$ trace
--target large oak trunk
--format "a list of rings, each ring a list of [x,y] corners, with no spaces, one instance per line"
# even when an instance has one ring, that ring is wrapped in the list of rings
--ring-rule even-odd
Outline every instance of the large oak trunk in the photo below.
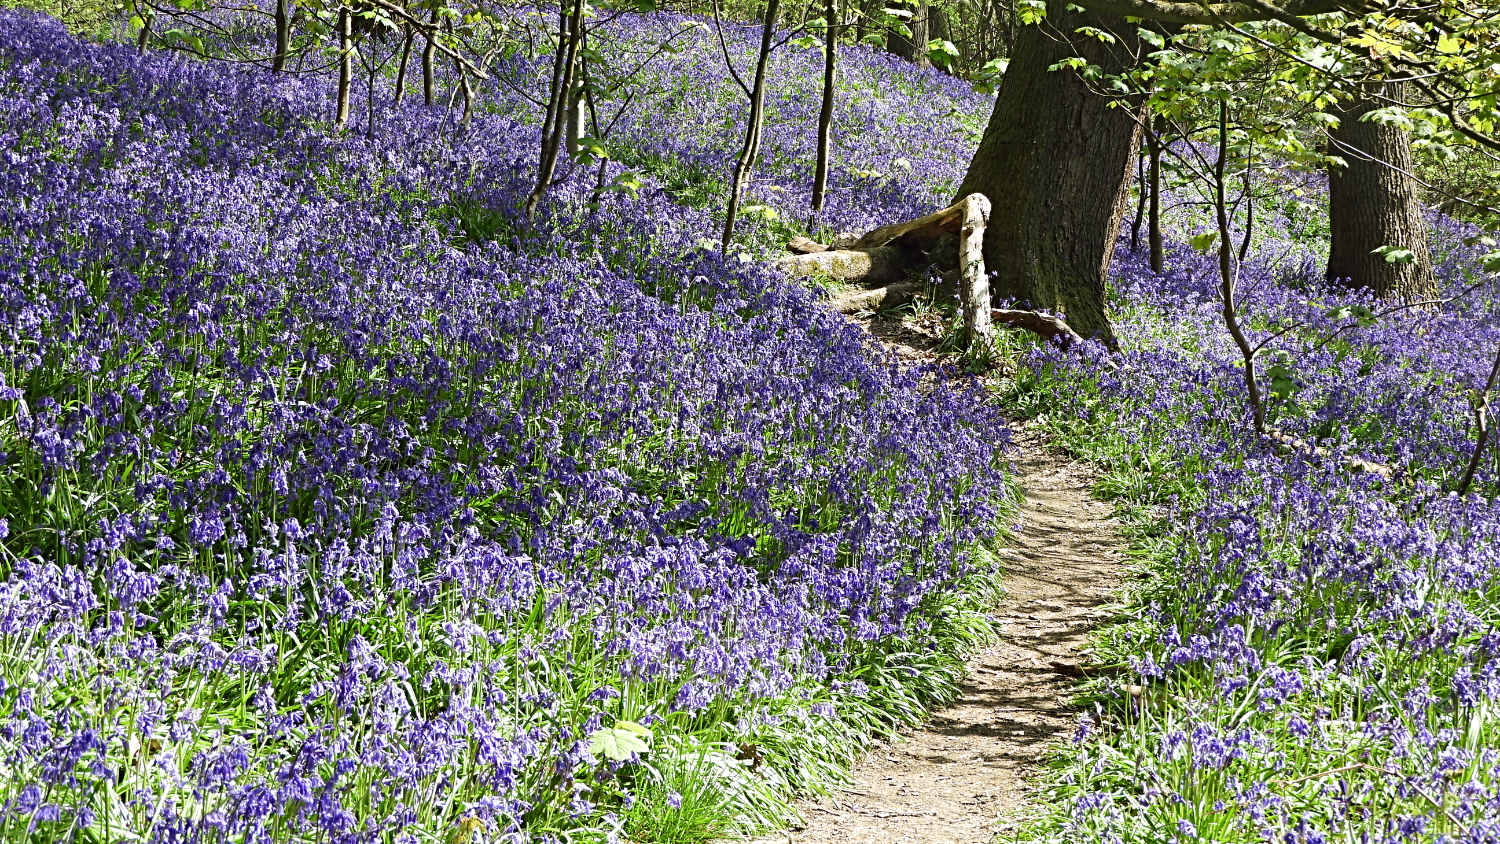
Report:
[[[1331,242],[1326,278],[1352,288],[1369,288],[1379,296],[1414,300],[1434,297],[1438,287],[1432,268],[1423,210],[1415,182],[1409,175],[1414,163],[1408,134],[1395,126],[1360,119],[1383,105],[1374,99],[1360,99],[1335,112],[1341,123],[1330,135],[1329,153],[1343,159],[1348,166],[1329,169],[1329,202]],[[1374,252],[1384,246],[1412,252],[1412,261],[1387,262],[1384,255]],[[1403,85],[1387,83],[1384,94],[1399,101]]]
[[[1122,217],[1128,204],[1128,190],[1140,137],[1139,123],[1127,108],[1111,107],[1109,99],[1093,92],[1072,70],[1047,71],[1049,67],[1069,57],[1079,55],[1109,74],[1122,73],[1138,46],[1137,27],[1117,17],[1068,11],[1066,0],[1049,0],[1047,17],[1042,25],[1024,27],[1018,37],[992,116],[957,196],[981,192],[993,206],[985,243],[985,265],[995,274],[992,289],[997,297],[1013,297],[1033,308],[1065,309],[1067,320],[1080,334],[1115,344],[1105,305],[1106,276]],[[1081,26],[1108,28],[1118,41],[1112,45],[1072,35]]]

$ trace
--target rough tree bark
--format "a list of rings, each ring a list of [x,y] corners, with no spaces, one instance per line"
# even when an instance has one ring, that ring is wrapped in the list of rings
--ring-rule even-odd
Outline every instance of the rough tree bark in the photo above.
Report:
[[[928,29],[927,36],[928,40],[956,42],[954,30],[944,10],[937,6],[928,6],[927,11]],[[938,67],[942,72],[952,74],[956,68],[952,65]]]
[[[957,195],[981,193],[991,200],[992,211],[985,244],[985,263],[994,275],[992,289],[996,296],[1028,303],[1030,308],[1063,309],[1070,325],[1085,337],[1096,337],[1114,347],[1115,339],[1105,308],[1106,275],[1121,222],[1128,205],[1128,189],[1141,136],[1136,117],[1093,91],[1071,70],[1048,71],[1050,66],[1078,54],[1110,75],[1124,72],[1139,48],[1137,27],[1113,16],[1069,11],[1067,0],[1050,0],[1044,24],[1024,27],[1017,36],[1010,64],[986,130]],[[1073,35],[1081,25],[1109,29],[1117,39],[1114,45]]]
[[[855,26],[856,41],[864,43],[867,36],[878,35],[878,28],[872,25],[874,18],[883,6],[882,0],[864,0],[860,3]],[[883,43],[877,46],[884,47]]]
[[[1400,101],[1404,93],[1401,83],[1387,83],[1376,96],[1352,102],[1334,112],[1341,122],[1329,135],[1328,153],[1342,158],[1348,166],[1329,169],[1329,204],[1331,243],[1326,275],[1330,281],[1353,288],[1370,288],[1377,296],[1412,300],[1435,297],[1438,285],[1432,269],[1423,210],[1415,181],[1408,175],[1414,167],[1409,135],[1398,127],[1360,119],[1384,105],[1377,95]],[[1373,250],[1387,246],[1410,251],[1415,258],[1408,262],[1388,262]]]
[[[911,16],[906,20],[906,25],[911,35],[893,31],[887,38],[887,51],[908,61],[923,65],[928,64],[926,46],[929,39],[929,8],[927,3],[909,2],[892,2],[891,8],[908,10]]]

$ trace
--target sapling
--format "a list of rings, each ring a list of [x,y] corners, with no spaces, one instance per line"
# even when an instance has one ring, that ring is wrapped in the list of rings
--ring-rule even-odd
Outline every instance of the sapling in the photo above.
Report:
[[[334,125],[336,130],[342,130],[347,123],[350,111],[350,92],[352,76],[353,31],[351,10],[346,6],[340,6],[338,13],[338,76],[336,100],[336,111]]]
[[[1226,163],[1229,153],[1228,98],[1220,98],[1218,113],[1218,154],[1213,168],[1214,200],[1218,247],[1218,264],[1223,321],[1242,357],[1244,368],[1244,379],[1251,408],[1254,428],[1258,434],[1266,434],[1266,421],[1264,403],[1256,375],[1256,351],[1250,344],[1240,324],[1235,302],[1236,286],[1236,267],[1229,225],[1229,207],[1226,198]]]
[[[721,46],[725,49],[725,59],[734,80],[750,100],[750,112],[746,125],[744,140],[732,177],[720,251],[727,252],[733,239],[736,220],[745,188],[759,154],[764,116],[764,101],[765,83],[775,26],[780,11],[780,0],[768,0],[765,14],[753,85],[747,86],[735,71],[723,43],[722,27],[719,23],[717,0],[715,4],[715,22],[718,27]]]
[[[818,123],[817,154],[811,204],[811,210],[816,214],[823,209],[828,175],[834,102],[836,90],[837,48],[838,31],[836,27],[838,11],[837,0],[825,0],[824,17],[824,65],[822,99]]]
[[[566,127],[568,98],[573,89],[578,54],[583,34],[584,0],[575,0],[570,4],[564,1],[559,10],[559,39],[552,72],[546,113],[544,119],[536,183],[524,204],[524,211],[528,218],[534,217],[536,209],[552,182]]]
[[[422,61],[423,89],[424,105],[433,106],[436,97],[435,60],[437,48],[437,25],[439,21],[439,10],[435,5],[432,10],[428,29],[426,30]]]
[[[404,99],[409,59],[415,36],[415,30],[409,25],[403,25],[402,29],[403,33],[402,45],[398,63],[398,70],[395,85],[395,103],[398,107]]]
[[[1476,435],[1474,448],[1463,475],[1457,488],[1458,495],[1462,496],[1467,494],[1478,467],[1489,437],[1490,397],[1494,389],[1497,378],[1500,374],[1500,350],[1497,355],[1482,391],[1476,391],[1471,398],[1471,405],[1473,409]]]

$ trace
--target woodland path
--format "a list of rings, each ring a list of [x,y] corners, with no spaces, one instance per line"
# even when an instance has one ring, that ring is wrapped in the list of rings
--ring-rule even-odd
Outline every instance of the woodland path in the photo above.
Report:
[[[1090,497],[1088,468],[1046,451],[1037,437],[1024,429],[1015,431],[1017,450],[1012,456],[1025,496],[1014,543],[1003,552],[1007,597],[993,613],[1003,626],[999,643],[970,657],[970,671],[957,700],[893,743],[876,743],[852,771],[850,788],[799,804],[806,828],[788,830],[763,841],[802,844],[989,844],[1022,821],[1029,796],[1027,779],[1038,769],[1048,745],[1074,731],[1080,711],[1067,704],[1082,664],[1087,664],[1088,632],[1105,617],[1119,587],[1124,544],[1110,518],[1110,507]]]

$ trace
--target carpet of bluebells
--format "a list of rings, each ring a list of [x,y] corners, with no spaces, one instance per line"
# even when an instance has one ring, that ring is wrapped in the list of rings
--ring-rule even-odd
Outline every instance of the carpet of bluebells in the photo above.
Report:
[[[1117,368],[1096,357],[1033,351],[1019,379],[1017,401],[1046,416],[1070,444],[1108,469],[1101,488],[1135,510],[1134,541],[1148,575],[1129,617],[1100,636],[1100,660],[1128,670],[1102,681],[1052,784],[1062,809],[1032,830],[1037,840],[1353,842],[1500,841],[1500,531],[1500,465],[1492,442],[1469,496],[1452,491],[1474,449],[1472,391],[1482,388],[1500,339],[1500,293],[1480,269],[1479,231],[1442,217],[1431,218],[1435,264],[1447,297],[1480,287],[1435,310],[1407,310],[1362,323],[1339,307],[1386,306],[1324,284],[1321,273],[1318,181],[1281,174],[1256,247],[1240,278],[1254,342],[1291,328],[1263,354],[1272,425],[1329,450],[1274,449],[1253,435],[1240,360],[1222,325],[1215,260],[1185,246],[1195,222],[1182,214],[1164,276],[1152,275],[1147,257],[1122,243],[1115,265],[1115,303],[1124,353]],[[1393,468],[1391,479],[1348,468],[1352,456]]]
[[[568,172],[534,225],[516,217],[535,158],[536,118],[492,91],[465,133],[449,109],[393,105],[379,88],[378,126],[329,133],[330,82],[76,41],[45,17],[0,12],[0,839],[44,841],[520,841],[651,835],[661,811],[705,802],[743,829],[778,819],[778,797],[834,776],[865,736],[954,693],[960,650],[989,631],[969,596],[994,566],[985,549],[1013,502],[1002,458],[1008,433],[992,404],[963,384],[940,388],[874,353],[854,327],[760,266],[700,245],[715,225],[708,211],[679,204],[655,182],[588,203],[591,180]],[[898,218],[942,193],[942,185],[900,190],[856,149],[837,173],[843,227]],[[731,139],[711,125],[668,137],[631,123],[643,156],[717,162]],[[870,122],[850,143],[873,150],[889,102],[849,103]],[[809,103],[783,91],[774,133],[801,119]],[[939,102],[920,87],[957,87],[932,73],[909,96]],[[853,80],[888,72],[869,55]],[[772,143],[795,157],[810,141]],[[791,192],[801,170],[775,171]]]
[[[546,57],[505,56],[466,134],[448,109],[391,108],[388,81],[377,85],[376,124],[328,134],[329,84],[76,43],[44,19],[7,14],[0,35],[0,346],[0,840],[458,841],[658,834],[695,804],[734,805],[745,829],[777,818],[776,796],[833,776],[863,735],[952,692],[955,649],[984,632],[963,597],[1010,496],[1000,467],[1005,430],[978,393],[937,389],[876,359],[850,326],[742,256],[708,249],[745,107],[720,67],[719,43],[698,29],[649,64],[606,140],[615,163],[644,173],[647,187],[589,203],[593,169],[569,167],[535,225],[515,218],[537,144],[535,97]],[[1500,463],[1491,450],[1468,497],[1449,493],[1473,449],[1471,399],[1500,340],[1500,297],[1487,285],[1435,309],[1397,312],[1365,325],[1338,308],[1379,305],[1317,281],[1324,234],[1318,180],[1274,173],[1241,284],[1253,340],[1280,333],[1263,354],[1273,425],[1325,449],[1319,456],[1254,438],[1236,356],[1219,319],[1213,262],[1185,246],[1198,223],[1179,213],[1163,277],[1122,242],[1112,294],[1123,354],[1067,353],[1019,340],[1008,400],[1104,469],[1101,490],[1124,504],[1145,576],[1121,621],[1099,634],[1096,661],[1119,667],[1094,683],[1073,744],[1061,750],[1032,839],[1080,841],[1492,841],[1500,839]],[[858,231],[928,211],[950,199],[989,105],[960,82],[856,48],[845,53],[830,207],[814,229]],[[765,156],[751,190],[750,253],[802,225],[810,177],[819,52],[787,45],[773,62]],[[1437,269],[1450,295],[1481,281],[1473,230],[1433,217]],[[698,22],[666,15],[617,21],[601,52],[660,42]],[[745,69],[756,32],[731,28],[727,47]],[[1347,469],[1347,455],[1386,464],[1391,478]]]

